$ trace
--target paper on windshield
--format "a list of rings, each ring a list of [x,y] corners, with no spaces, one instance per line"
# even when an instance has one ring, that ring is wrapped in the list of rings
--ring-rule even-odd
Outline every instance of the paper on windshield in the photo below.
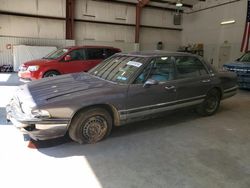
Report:
[[[126,65],[136,66],[134,67],[139,67],[143,64],[142,63],[134,61],[130,61],[126,63],[128,64]]]

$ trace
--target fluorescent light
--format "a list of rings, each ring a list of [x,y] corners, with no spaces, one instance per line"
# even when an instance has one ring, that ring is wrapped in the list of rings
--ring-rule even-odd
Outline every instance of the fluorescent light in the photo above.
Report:
[[[181,3],[176,3],[176,7],[182,7],[184,5]]]
[[[219,24],[223,25],[236,23],[235,22],[235,20],[229,20],[227,21],[223,21]]]
[[[177,0],[176,5],[176,7],[182,7],[183,5],[181,1],[182,0]]]

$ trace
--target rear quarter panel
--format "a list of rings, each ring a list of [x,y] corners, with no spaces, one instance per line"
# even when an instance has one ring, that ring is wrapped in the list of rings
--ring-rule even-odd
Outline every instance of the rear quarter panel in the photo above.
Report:
[[[221,97],[225,97],[226,92],[232,90],[237,90],[238,87],[237,82],[237,75],[235,73],[226,71],[220,71],[222,72],[218,72],[217,75],[220,81],[220,86],[222,90],[223,94],[222,92],[223,96]]]

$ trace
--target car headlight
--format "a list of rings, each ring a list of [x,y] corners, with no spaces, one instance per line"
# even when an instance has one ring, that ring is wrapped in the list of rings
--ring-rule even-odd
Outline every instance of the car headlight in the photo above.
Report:
[[[29,66],[27,70],[30,71],[36,71],[40,68],[39,67],[38,65],[33,65],[35,66]]]
[[[35,109],[37,110],[32,110],[32,114],[33,114],[35,118],[50,118],[51,116],[49,112],[45,110]]]

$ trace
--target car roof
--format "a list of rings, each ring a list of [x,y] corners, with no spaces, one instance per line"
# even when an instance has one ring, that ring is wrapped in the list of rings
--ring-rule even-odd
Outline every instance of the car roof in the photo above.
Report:
[[[116,49],[120,50],[121,49],[110,46],[104,46],[90,45],[86,45],[82,46],[70,46],[64,47],[62,48],[72,49],[87,48],[105,48]]]
[[[123,52],[119,53],[116,54],[121,55],[136,56],[141,57],[150,57],[167,56],[197,56],[197,55],[189,53],[183,52],[174,52],[158,50],[153,50],[155,51],[140,51],[124,53]]]

